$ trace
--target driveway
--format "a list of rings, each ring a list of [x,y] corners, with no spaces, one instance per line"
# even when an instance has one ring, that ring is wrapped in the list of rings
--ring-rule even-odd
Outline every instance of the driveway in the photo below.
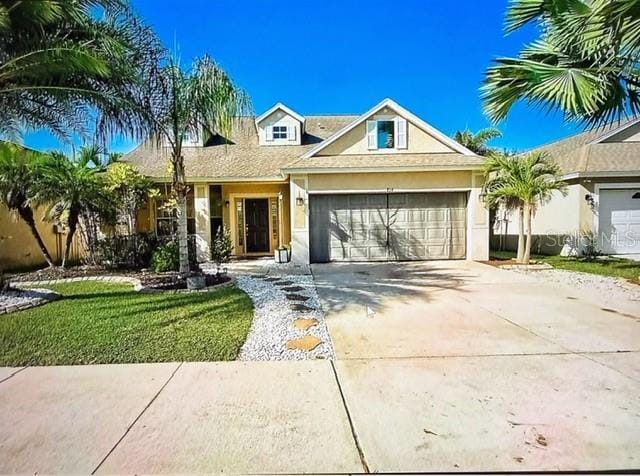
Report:
[[[640,468],[640,307],[637,302],[612,301],[607,297],[547,284],[529,276],[470,262],[436,262],[424,263],[336,264],[313,266],[313,273],[337,355],[337,374],[358,441],[371,471],[467,471],[570,470]]]
[[[640,325],[638,304],[548,285],[527,276],[467,262],[313,266],[313,270],[338,356],[338,361],[173,363],[52,367],[0,368],[0,473],[326,473],[330,474],[370,472],[578,470],[640,469]]]

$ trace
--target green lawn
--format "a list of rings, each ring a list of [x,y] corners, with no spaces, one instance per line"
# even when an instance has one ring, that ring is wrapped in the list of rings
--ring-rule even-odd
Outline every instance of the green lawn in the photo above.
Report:
[[[607,276],[619,277],[624,278],[636,283],[640,284],[640,262],[630,260],[613,258],[590,260],[586,260],[568,257],[539,255],[532,255],[532,261],[547,263],[555,268]],[[515,258],[515,252],[505,251],[491,251],[491,259],[506,260]]]
[[[90,281],[46,286],[64,296],[57,301],[35,308],[0,316],[0,366],[187,361],[204,361],[233,360],[244,342],[251,324],[253,313],[252,302],[245,293],[234,288],[221,289],[213,292],[177,294],[142,294],[135,292],[131,286]]]

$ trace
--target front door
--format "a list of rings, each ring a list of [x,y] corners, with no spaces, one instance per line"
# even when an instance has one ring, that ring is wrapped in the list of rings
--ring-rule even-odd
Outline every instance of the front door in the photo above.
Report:
[[[269,242],[269,202],[267,198],[261,199],[245,199],[246,241],[246,251],[249,253],[263,252],[267,253],[270,251]]]

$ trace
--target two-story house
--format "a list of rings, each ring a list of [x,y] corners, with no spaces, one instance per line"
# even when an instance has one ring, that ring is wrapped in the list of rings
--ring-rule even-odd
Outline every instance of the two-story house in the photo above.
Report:
[[[208,260],[212,237],[221,225],[230,229],[236,256],[255,256],[271,254],[280,246],[291,248],[293,260],[299,262],[452,259],[487,260],[489,251],[489,216],[480,199],[482,182],[482,159],[390,99],[386,99],[360,116],[330,115],[303,116],[280,103],[255,118],[239,117],[231,137],[194,138],[186,143],[183,154],[190,187],[188,214],[189,233],[195,234],[199,260]],[[166,195],[169,191],[168,153],[143,144],[124,158],[160,184]],[[167,233],[176,227],[174,218],[161,197],[151,202],[140,219],[142,228]]]

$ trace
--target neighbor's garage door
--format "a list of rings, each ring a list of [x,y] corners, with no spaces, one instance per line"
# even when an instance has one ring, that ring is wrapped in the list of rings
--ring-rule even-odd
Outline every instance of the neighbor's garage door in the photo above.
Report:
[[[640,253],[640,189],[613,189],[609,190],[601,190],[599,198],[599,233],[600,246],[604,252],[617,254],[632,253]]]
[[[466,193],[462,192],[432,193],[310,195],[310,256],[312,262],[345,261],[420,260],[433,259],[463,259],[465,255],[466,233]]]

